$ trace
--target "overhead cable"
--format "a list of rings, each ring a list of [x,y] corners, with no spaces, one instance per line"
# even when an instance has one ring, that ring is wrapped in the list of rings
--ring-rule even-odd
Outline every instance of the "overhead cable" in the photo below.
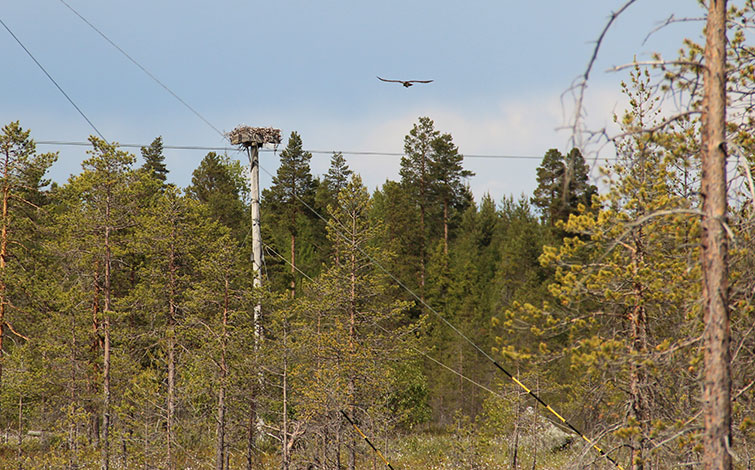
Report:
[[[208,120],[195,109],[182,99],[167,86],[142,65],[138,62],[130,55],[113,41],[99,29],[84,17],[76,10],[64,0],[58,0],[69,9],[84,22],[130,61],[140,69],[148,76],[170,94],[184,106],[221,136],[225,137],[224,133],[217,128]]]
[[[26,53],[36,64],[61,93],[85,120],[100,138],[101,138],[106,142],[108,141],[81,109],[50,74],[40,62],[35,57],[30,51],[13,32],[1,18],[0,23],[23,49]]]
[[[497,368],[550,412],[571,430],[580,436],[594,449],[619,469],[624,470],[622,466],[583,433],[558,413],[535,393],[528,388],[480,347],[432,307],[394,275],[361,248],[357,246],[357,250],[426,308],[487,359]],[[227,140],[227,136],[220,131],[170,90],[159,82],[164,88],[183,103],[209,126]],[[128,56],[122,49],[118,47],[107,37],[88,22],[87,23],[92,27],[110,43],[153,79],[158,80],[142,66]],[[316,216],[327,223],[326,219],[299,196],[295,195],[298,200]],[[258,167],[270,176],[275,177],[261,165]],[[336,232],[343,238],[347,239],[343,233],[336,228]],[[59,0],[73,10],[79,17],[84,19],[62,0]]]

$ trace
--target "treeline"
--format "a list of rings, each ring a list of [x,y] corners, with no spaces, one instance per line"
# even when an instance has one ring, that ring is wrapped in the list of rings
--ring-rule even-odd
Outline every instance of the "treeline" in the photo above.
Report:
[[[185,189],[168,183],[161,138],[141,150],[142,160],[94,136],[81,173],[58,185],[44,179],[57,155],[37,153],[31,134],[16,122],[4,126],[0,135],[0,426],[2,467],[86,469],[93,468],[291,468],[350,469],[379,463],[349,423],[350,419],[388,455],[396,455],[400,436],[450,434],[447,465],[489,468],[482,449],[492,448],[512,465],[537,465],[540,446],[522,438],[527,407],[538,405],[447,324],[452,324],[615,459],[637,468],[664,468],[700,461],[702,338],[697,121],[683,118],[647,133],[662,117],[648,75],[635,72],[625,90],[632,106],[619,119],[625,135],[617,141],[617,160],[603,168],[606,184],[600,196],[581,152],[548,149],[538,170],[535,193],[496,201],[486,195],[475,201],[465,179],[472,176],[450,134],[437,131],[432,120],[422,116],[405,137],[399,181],[387,181],[371,195],[341,154],[334,154],[327,174],[314,178],[301,137],[293,131],[280,157],[280,167],[262,198],[263,288],[253,288],[248,197],[243,166],[226,156],[208,153]],[[730,237],[734,452],[743,463],[753,456],[755,390],[753,207],[747,192],[732,191],[732,213],[726,224]],[[600,467],[612,465],[589,447],[575,456]],[[741,148],[752,148],[751,132],[734,135]],[[261,329],[255,328],[255,306],[261,305]]]
[[[493,386],[493,373],[436,315],[443,316],[488,350],[493,345],[490,319],[516,298],[538,298],[552,273],[536,263],[542,245],[561,236],[557,224],[595,195],[582,156],[575,150],[566,158],[554,149],[546,154],[533,204],[525,197],[495,202],[487,195],[476,205],[465,181],[470,175],[450,134],[438,132],[429,118],[421,118],[406,137],[399,182],[388,181],[371,196],[340,154],[334,154],[327,175],[314,179],[299,134],[291,133],[272,186],[263,192],[264,289],[252,288],[246,179],[239,162],[210,152],[193,173],[191,185],[183,190],[168,183],[161,138],[141,150],[142,160],[94,136],[81,172],[60,186],[44,178],[57,155],[37,153],[31,134],[14,121],[1,132],[3,215],[0,233],[2,344],[0,397],[4,461],[26,468],[255,468],[271,460],[320,468],[353,468],[364,456],[343,412],[372,436],[447,426],[459,411],[473,417],[481,412],[485,396],[429,356],[465,376]],[[254,307],[262,304],[262,331],[254,331]],[[578,163],[568,179],[566,159]]]

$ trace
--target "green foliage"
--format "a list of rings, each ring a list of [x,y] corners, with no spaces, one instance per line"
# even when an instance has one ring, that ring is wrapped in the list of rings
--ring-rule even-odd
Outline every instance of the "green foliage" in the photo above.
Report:
[[[323,241],[325,232],[323,222],[313,211],[317,210],[321,214],[325,213],[325,207],[316,207],[316,197],[319,182],[312,177],[309,163],[312,157],[311,153],[304,151],[301,136],[296,132],[292,132],[286,148],[280,154],[280,165],[272,181],[272,186],[262,191],[262,217],[263,237],[275,252],[284,257],[285,261],[273,258],[267,266],[276,292],[288,288],[291,292],[295,292],[295,286],[302,280],[295,267],[312,274],[318,272],[329,251],[328,243]],[[341,166],[342,162],[334,157],[334,161],[338,168],[333,167],[333,177],[348,170]],[[323,203],[327,203],[332,194],[324,197]]]
[[[141,154],[144,161],[142,168],[150,175],[162,185],[164,185],[167,178],[168,170],[164,162],[165,158],[163,154],[163,146],[162,137],[160,136],[154,139],[150,145],[146,147],[141,147]]]
[[[534,205],[539,208],[544,221],[553,226],[560,222],[565,222],[571,214],[578,213],[580,205],[589,210],[592,206],[592,197],[597,194],[597,187],[589,182],[589,169],[579,149],[574,148],[565,157],[556,149],[551,149],[547,151],[540,166],[537,170],[537,179],[538,185],[531,200]]]
[[[192,175],[192,184],[185,189],[188,196],[206,205],[209,209],[209,214],[212,219],[219,222],[232,229],[237,240],[243,240],[245,233],[243,229],[245,221],[244,215],[245,210],[242,198],[245,186],[239,162],[233,162],[226,156],[219,155],[214,152],[209,152]]]

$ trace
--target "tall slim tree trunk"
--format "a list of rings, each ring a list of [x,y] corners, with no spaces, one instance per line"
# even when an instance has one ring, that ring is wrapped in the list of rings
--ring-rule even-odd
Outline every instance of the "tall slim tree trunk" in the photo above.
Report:
[[[703,469],[708,470],[731,470],[732,460],[729,451],[731,444],[731,382],[730,359],[730,324],[728,308],[728,245],[725,229],[727,210],[726,149],[725,121],[726,117],[726,0],[709,0],[706,30],[706,42],[704,58],[704,82],[702,148],[702,179],[701,184],[702,206],[702,259],[704,330],[704,370],[703,407],[704,411],[703,456]]]
[[[167,365],[167,412],[166,435],[168,466],[168,470],[175,470],[175,466],[173,449],[174,445],[174,427],[175,405],[175,381],[176,365],[175,356],[176,340],[175,336],[176,308],[175,302],[176,296],[176,270],[174,245],[171,244],[169,256],[169,293],[170,297],[169,302],[168,324],[167,333],[168,338]],[[172,231],[171,238],[175,241],[175,231]]]
[[[76,323],[75,310],[71,310],[71,341],[69,350],[70,366],[70,377],[69,392],[70,406],[69,410],[70,416],[68,439],[67,443],[69,456],[68,469],[72,470],[78,466],[77,457],[77,447],[78,435],[76,415],[77,390],[76,385],[77,378],[76,367],[76,352],[77,346]]]
[[[287,328],[288,328],[286,319],[284,317],[283,324],[283,365],[282,388],[283,407],[282,414],[282,430],[281,434],[282,450],[282,470],[289,470],[290,458],[289,454],[288,427],[288,383],[287,366],[288,368],[287,333],[288,335]]]
[[[356,243],[356,235],[357,231],[356,224],[356,216],[352,215],[352,226],[350,266],[350,287],[349,310],[349,348],[352,361],[355,356],[356,343],[355,339],[356,331],[355,327],[356,317],[356,252],[357,248]],[[354,374],[350,370],[348,387],[349,397],[350,418],[355,421],[355,413],[356,391]],[[349,451],[349,470],[355,470],[356,466],[356,444],[353,434]]]
[[[17,434],[18,438],[17,455],[17,460],[18,470],[23,470],[22,453],[23,429],[22,423],[23,411],[23,396],[19,394],[18,407],[18,425]]]
[[[110,369],[111,361],[110,317],[111,305],[111,267],[110,226],[106,226],[104,244],[105,244],[104,277],[104,303],[103,322],[104,336],[103,359],[103,421],[102,470],[109,470],[110,459],[109,438],[111,419],[110,413],[111,409]],[[109,224],[110,208],[109,195],[106,210],[106,219]]]
[[[291,290],[291,296],[292,300],[295,296],[296,280],[296,264],[295,255],[296,251],[295,236],[292,232],[291,237],[291,245],[290,249],[291,259],[291,275],[292,277],[290,286]]]
[[[168,470],[175,470],[174,441],[174,427],[175,405],[175,371],[176,367],[175,360],[175,349],[176,345],[175,336],[175,325],[171,322],[168,328],[168,348],[167,395],[167,415],[166,432],[167,448]],[[171,303],[171,310],[174,307]]]
[[[224,304],[222,318],[221,347],[220,378],[220,383],[218,395],[217,416],[216,464],[216,470],[224,470],[225,458],[226,405],[225,402],[227,375],[227,364],[226,360],[228,316],[229,304],[229,283],[226,277],[224,287]]]
[[[420,243],[420,296],[422,303],[424,303],[425,297],[426,265],[426,247],[427,243],[426,230],[426,203],[425,199],[426,191],[426,156],[423,151],[421,162],[420,191],[420,228],[421,232]]]
[[[444,199],[443,204],[443,215],[444,237],[444,255],[447,256],[448,254],[448,232],[449,234],[448,225],[448,199]]]
[[[2,193],[2,218],[0,232],[0,386],[2,383],[2,377],[4,357],[3,342],[5,329],[6,297],[6,267],[8,239],[8,224],[9,226],[8,212],[9,186],[7,182],[8,176],[8,164],[9,157],[6,152],[5,159],[4,181]]]
[[[91,368],[89,372],[89,393],[92,397],[96,392],[98,385],[99,366],[96,359],[104,348],[104,342],[100,330],[101,326],[100,317],[101,313],[100,308],[100,295],[99,260],[95,259],[93,269],[93,277],[92,318],[92,335],[91,354],[90,358],[91,364]],[[100,421],[99,412],[95,404],[90,403],[87,408],[91,415],[90,436],[90,441],[93,440],[96,448],[100,448]]]
[[[644,305],[644,288],[640,282],[635,281],[633,288],[635,301],[635,306],[628,311],[630,333],[629,350],[631,363],[630,368],[630,417],[634,419],[641,430],[639,441],[635,443],[631,449],[631,460],[632,470],[649,470],[649,464],[646,460],[646,437],[649,433],[649,406],[647,394],[647,375],[644,368],[637,363],[637,358],[643,357],[647,352],[647,317]],[[632,255],[632,267],[634,275],[637,276],[644,259],[642,230],[640,228],[634,238],[634,251]]]

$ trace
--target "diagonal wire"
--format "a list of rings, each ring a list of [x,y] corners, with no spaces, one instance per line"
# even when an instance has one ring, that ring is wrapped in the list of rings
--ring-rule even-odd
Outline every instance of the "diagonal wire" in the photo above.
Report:
[[[487,359],[498,369],[546,409],[564,425],[579,436],[602,456],[620,470],[624,470],[623,466],[610,456],[594,442],[568,420],[562,416],[539,396],[520,381],[511,373],[442,315],[380,263],[360,247],[355,248],[379,269],[406,291],[434,315]],[[300,197],[294,193],[295,198],[316,216],[326,223],[329,221]],[[342,239],[349,241],[344,233],[336,227],[335,231]],[[338,220],[334,219],[344,231],[348,230]],[[260,169],[272,177],[272,174],[260,165]]]
[[[624,470],[620,464],[606,453],[594,442],[558,413],[535,393],[528,388],[467,336],[433,308],[398,278],[362,249],[357,246],[357,250],[426,308],[492,363],[496,367],[556,417],[571,430],[583,438],[588,444],[619,469]],[[158,80],[140,64],[133,59],[105,35],[80,15],[63,0],[59,0],[71,10],[149,76],[158,83],[220,135],[227,139],[229,138],[220,131],[167,87]],[[328,222],[322,215],[299,196],[295,194],[296,199],[300,202],[316,216],[326,223]],[[260,169],[270,176],[275,176],[259,164]],[[338,235],[347,240],[346,235],[336,228]],[[636,0],[629,0],[628,4],[623,7],[622,11],[628,6]],[[343,226],[339,221],[339,225]]]
[[[64,5],[117,50],[171,95],[184,106],[221,136],[225,138],[225,134],[217,128],[194,108],[176,94],[166,85],[113,41],[99,29],[84,17],[68,3],[64,0],[58,0]]]
[[[108,144],[107,140],[103,135],[86,115],[50,74],[13,32],[1,18],[0,23],[23,49],[61,93],[86,121],[97,134]]]
[[[481,389],[486,391],[501,398],[506,398],[504,395],[466,376],[449,366],[443,363],[417,348],[412,346],[409,346],[412,350],[447,370]],[[266,244],[263,244],[269,251],[294,269],[305,278],[316,285],[316,281],[298,267],[294,265],[287,259],[273,248]],[[377,322],[371,320],[372,324],[380,329],[385,333],[390,334],[394,334],[388,330]]]

